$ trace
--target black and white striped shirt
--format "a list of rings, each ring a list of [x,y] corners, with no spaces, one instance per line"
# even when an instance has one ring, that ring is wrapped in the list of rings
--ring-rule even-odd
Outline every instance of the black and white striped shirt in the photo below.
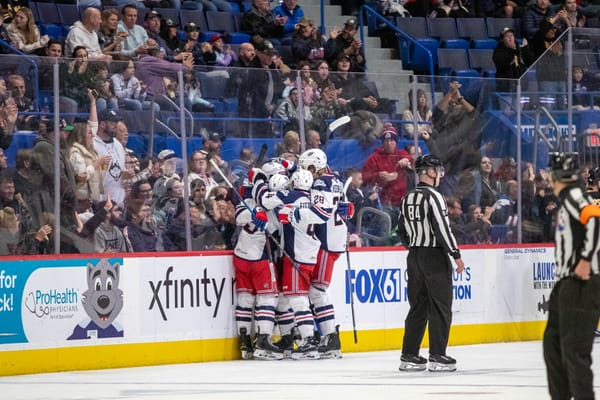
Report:
[[[598,252],[600,248],[600,233],[599,208],[595,206],[591,197],[583,192],[580,187],[571,186],[562,190],[559,194],[561,204],[557,216],[555,238],[556,245],[555,249],[556,263],[555,271],[556,281],[572,274],[579,260],[583,259],[591,261],[592,274],[599,274]]]
[[[399,233],[403,241],[409,248],[418,247],[442,247],[455,259],[460,258],[460,252],[458,248],[456,240],[450,228],[446,203],[443,197],[433,186],[420,182],[415,189],[406,195],[401,204],[401,213],[399,221]]]

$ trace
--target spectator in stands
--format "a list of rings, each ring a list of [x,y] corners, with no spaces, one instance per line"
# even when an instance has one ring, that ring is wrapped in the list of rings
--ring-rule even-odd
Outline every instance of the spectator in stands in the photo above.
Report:
[[[283,26],[284,30],[284,35],[282,40],[282,44],[289,44],[294,33],[299,27],[299,23],[304,17],[304,11],[301,6],[298,5],[298,0],[283,0],[280,4],[273,8],[273,15],[287,18]]]
[[[190,182],[190,200],[204,215],[206,212],[206,200],[208,191],[204,182],[202,179],[195,179]]]
[[[582,8],[578,4],[577,0],[564,0],[563,7],[566,13],[566,18],[565,22],[568,27],[586,27],[586,17]]]
[[[164,149],[157,155],[157,163],[159,166],[162,174],[155,180],[153,187],[153,195],[156,203],[160,199],[166,195],[166,183],[171,177],[175,176],[179,177],[176,171],[177,167],[177,160],[178,158],[174,151],[169,149]]]
[[[562,42],[558,38],[557,34],[558,26],[553,23],[552,18],[549,20],[542,21],[540,28],[534,36],[532,43],[534,54],[539,60],[536,65],[536,76],[541,94],[539,99],[540,103],[550,109],[565,109],[566,103],[566,85],[567,75],[564,50]]]
[[[91,89],[96,91],[93,93],[97,95],[97,111],[99,112],[107,108],[109,109],[118,110],[118,100],[113,90],[112,82],[109,77],[109,72],[108,65],[104,62],[97,62],[90,64],[90,69],[93,73],[92,78],[92,84]]]
[[[156,207],[163,211],[168,216],[174,215],[177,205],[178,201],[183,198],[184,191],[182,182],[180,177],[176,174],[168,178],[165,182],[165,192],[163,196],[159,198],[156,204]]]
[[[322,144],[321,139],[321,134],[316,130],[311,128],[307,130],[306,135],[306,149],[312,149],[321,148]]]
[[[365,72],[366,61],[362,47],[362,42],[354,37],[356,35],[358,27],[358,22],[356,18],[352,17],[345,22],[344,27],[341,33],[335,25],[326,43],[325,52],[325,57],[331,67],[337,67],[337,62],[343,55],[348,57],[350,61],[350,72]]]
[[[184,83],[184,88],[185,104],[187,108],[193,111],[204,112],[212,112],[215,108],[214,104],[202,97],[201,84],[199,79],[194,75],[194,71],[190,70],[186,70],[183,75]]]
[[[432,117],[433,130],[430,139],[426,142],[430,152],[438,155],[443,162],[446,172],[439,189],[445,194],[454,193],[459,175],[462,171],[475,165],[480,156],[480,151],[482,131],[482,125],[479,112],[461,95],[460,90],[461,84],[456,81],[452,81],[447,92],[435,106]]]
[[[94,232],[94,250],[99,253],[107,253],[131,251],[131,246],[128,244],[121,228],[122,222],[123,205],[118,203],[110,202],[110,208],[105,217],[104,220]],[[109,201],[103,201],[96,204],[95,211],[108,205]]]
[[[161,24],[162,16],[155,9],[147,12],[144,18],[144,21],[149,40],[153,40],[156,44],[165,54],[164,59],[171,62],[176,61],[181,62],[186,57],[190,56],[191,54],[184,52],[176,52],[170,48],[168,44],[160,34],[161,32]]]
[[[497,187],[499,188],[498,192],[507,192],[506,187],[508,182],[512,180],[517,180],[517,161],[511,156],[503,158],[502,163],[495,172],[494,176],[497,182]]]
[[[132,251],[139,252],[156,252],[157,238],[155,231],[151,229],[152,223],[151,205],[145,203],[143,199],[133,199],[126,204],[125,223],[126,230],[124,230],[127,239],[131,245]]]
[[[208,161],[213,160],[222,171],[226,171],[228,167],[228,163],[223,159],[221,154],[222,150],[222,141],[225,139],[216,132],[212,132],[204,136],[203,149],[208,155]],[[210,162],[208,165],[208,171],[213,170]],[[216,181],[219,181],[218,177]]]
[[[470,7],[468,0],[441,0],[438,5],[438,6],[429,16],[432,18],[441,18],[445,17],[456,18],[464,18],[473,16]]]
[[[346,99],[353,111],[364,110],[376,113],[383,113],[390,114],[392,111],[392,104],[389,99],[377,98],[357,75],[350,73],[351,65],[351,57],[343,53],[338,57],[337,66],[337,73],[331,78],[337,90],[340,90],[339,97]]]
[[[215,188],[210,192],[208,197],[207,214],[219,227],[219,231],[221,232],[224,245],[216,246],[216,248],[227,249],[232,249],[235,245],[237,238],[236,231],[242,228],[238,228],[235,223],[235,207],[233,204],[231,197],[231,190],[224,186],[220,186]]]
[[[517,198],[519,189],[517,181],[513,180],[507,181],[506,191],[500,195],[498,199],[492,207],[493,211],[490,218],[491,223],[497,225],[506,225],[508,229],[507,234],[507,242],[514,242],[516,239],[516,233],[515,229],[517,226],[518,217],[517,204]]]
[[[275,117],[284,121],[283,128],[284,131],[293,130],[299,131],[299,127],[300,116],[298,112],[298,91],[296,87],[293,87],[290,91],[288,97],[281,102],[274,113],[274,117]],[[304,121],[311,121],[310,108],[310,104],[303,104],[303,116]]]
[[[116,111],[107,109],[98,114],[98,128],[97,133],[94,137],[94,148],[100,157],[108,155],[111,159],[108,165],[104,171],[102,179],[104,196],[110,194],[111,201],[115,204],[124,204],[125,192],[121,182],[122,175],[126,168],[125,159],[125,151],[123,146],[119,141],[114,139],[116,133],[117,123],[122,119]]]
[[[181,69],[192,68],[194,61],[191,56],[184,58],[182,64],[171,63],[163,59],[163,54],[158,47],[149,47],[147,55],[142,56],[138,65],[137,77],[146,84],[146,92],[150,98],[154,98],[155,102],[159,103],[161,110],[171,109],[171,103],[163,99],[162,95],[169,95],[168,90],[168,84],[176,86],[177,74]],[[176,94],[175,90],[172,91]]]
[[[173,51],[177,51],[179,47],[180,43],[178,36],[178,30],[179,26],[176,21],[170,18],[164,19],[164,24],[161,24],[161,31],[160,35],[164,40],[168,48],[169,48]]]
[[[7,90],[11,91],[13,99],[19,112],[24,113],[31,113],[36,111],[34,103],[30,98],[26,96],[26,91],[25,80],[21,75],[13,74],[7,78]],[[35,115],[19,115],[16,122],[16,128],[20,130],[31,130],[36,129],[40,119]]]
[[[325,55],[325,40],[311,19],[303,18],[298,23],[298,28],[293,34],[291,41],[291,49],[295,64],[298,65],[300,61],[306,61],[313,66],[319,61],[324,59]]]
[[[93,131],[87,122],[75,122],[73,130],[67,135],[67,146],[69,149],[69,160],[74,170],[75,176],[77,195],[77,199],[87,199],[93,203],[100,201],[103,190],[102,177],[104,170],[110,163],[111,158],[108,154],[100,157],[94,149],[93,142]]]
[[[473,243],[478,244],[486,244],[490,243],[489,230],[491,226],[490,217],[493,210],[492,207],[488,207],[485,213],[482,212],[482,207],[475,204],[471,204],[473,205],[468,206],[466,220],[467,225],[473,224],[477,222],[483,222],[483,227],[471,233],[471,238],[473,239]]]
[[[476,16],[503,18],[515,18],[520,19],[523,17],[528,1],[526,0],[511,0],[478,2],[487,4],[485,5],[484,15],[476,11]],[[477,1],[475,5],[477,6]]]
[[[278,53],[270,41],[264,40],[257,45],[257,53],[251,65],[254,69],[250,71],[250,76],[252,87],[250,88],[250,103],[245,105],[248,109],[242,111],[242,104],[240,104],[240,116],[265,119],[269,118],[275,109],[278,99],[278,94],[282,92],[283,83],[279,73],[274,64],[274,61]],[[251,136],[256,137],[268,137],[273,136],[272,127],[269,121],[259,121],[252,123]]]
[[[296,161],[300,153],[301,149],[301,145],[299,133],[295,131],[291,130],[285,133],[281,142],[277,144],[277,151],[278,155],[286,159],[291,159]]]
[[[40,134],[36,139],[32,151],[31,182],[37,189],[30,200],[30,209],[35,226],[38,222],[42,227],[41,218],[43,212],[52,212],[54,208],[54,196],[55,190],[59,190],[60,208],[60,224],[71,232],[76,224],[75,214],[76,204],[76,186],[75,175],[66,150],[66,139],[69,132],[74,128],[63,119],[59,123],[59,133],[58,137],[60,149],[59,154],[55,155],[54,146],[53,122],[49,120],[40,123]],[[55,173],[59,173],[60,187],[55,189],[54,180]],[[58,157],[59,163],[57,170],[55,166],[55,156]]]
[[[398,219],[400,202],[406,193],[407,185],[407,174],[412,173],[412,157],[403,149],[397,149],[398,134],[397,130],[390,123],[385,124],[380,136],[382,141],[382,146],[376,149],[367,159],[363,168],[362,173],[365,183],[371,186],[377,186],[381,188],[380,194],[383,210],[390,215],[392,223],[392,229],[396,224]]]
[[[0,148],[7,149],[10,145],[12,141],[18,115],[18,109],[17,105],[12,97],[9,97],[0,102]]]
[[[285,16],[279,16],[274,14],[270,9],[269,0],[252,0],[252,8],[244,13],[240,22],[240,31],[252,35],[259,35],[264,39],[268,39],[275,43],[279,43],[278,40],[283,38],[285,32],[284,30],[284,26],[288,18]]]
[[[357,225],[357,219],[359,211],[364,207],[368,207],[379,208],[379,198],[378,187],[374,186],[369,188],[363,185],[364,182],[361,169],[356,168],[350,168],[345,172],[346,177],[352,177],[352,181],[346,193],[347,201],[352,202],[355,208],[355,215],[349,220],[350,224],[348,231],[350,232],[354,232]]]
[[[527,181],[522,181],[521,193],[522,205],[521,211],[522,221],[522,239],[523,243],[539,243],[544,241],[544,222],[542,219],[542,213],[540,209],[540,202],[537,201],[536,196],[536,187],[532,179]]]
[[[103,10],[101,16],[102,21],[99,29],[97,33],[98,37],[98,41],[103,53],[110,56],[114,59],[120,58],[122,43],[128,35],[126,31],[117,32],[117,28],[119,20],[119,15],[118,10],[112,8]]]
[[[124,6],[121,11],[121,19],[118,24],[117,31],[119,35],[124,31],[127,35],[121,45],[121,55],[131,58],[136,58],[142,55],[148,54],[148,49],[157,45],[154,40],[149,39],[147,32],[142,26],[136,24],[137,20],[138,10],[135,5],[129,4]]]
[[[118,107],[121,109],[137,111],[145,109],[146,110],[151,109],[153,103],[147,99],[146,85],[135,76],[135,65],[132,60],[113,63],[115,73],[111,77],[112,84],[115,94],[118,99]],[[158,104],[154,103],[155,112],[160,110]]]
[[[348,100],[339,96],[341,91],[335,87],[334,81],[330,78],[330,72],[328,63],[325,60],[317,62],[315,66],[317,73],[314,78],[317,89],[318,102],[314,103],[311,109],[311,113],[313,117],[313,123],[318,126],[320,131],[326,132],[326,120],[334,120],[352,112],[350,105]]]
[[[572,70],[572,93],[573,91],[572,104],[573,108],[577,110],[588,110],[592,108],[598,109],[598,106],[596,105],[592,95],[587,92],[594,92],[598,90],[598,82],[586,72],[582,66],[573,65]]]
[[[22,6],[16,13],[11,23],[6,26],[6,31],[11,45],[24,53],[34,53],[39,54],[39,50],[43,49],[47,44],[49,40],[48,35],[40,36],[39,30],[35,24],[34,18],[31,9]]]
[[[20,221],[12,207],[5,207],[0,210],[0,255],[11,255],[24,254],[20,248],[22,240],[20,225],[21,225]]]
[[[237,55],[231,48],[229,44],[225,45],[224,40],[224,36],[216,34],[210,37],[209,42],[211,49],[204,54],[205,61],[208,65],[225,66],[229,66],[237,61]]]
[[[37,226],[32,219],[31,213],[22,193],[16,191],[14,179],[12,174],[4,170],[0,175],[0,209],[6,209],[7,207],[13,210],[13,214],[20,221],[20,230],[19,235],[22,237],[30,230]]]
[[[238,114],[240,118],[247,118],[252,116],[254,83],[250,78],[253,72],[250,68],[252,68],[256,55],[256,51],[253,44],[247,42],[240,44],[238,60],[231,65],[230,74],[227,91],[231,97],[237,97],[238,101]],[[250,136],[250,124],[243,121],[238,122],[237,134],[240,136]]]
[[[523,39],[520,45],[517,43],[514,31],[508,27],[504,27],[500,33],[500,37],[497,48],[493,51],[493,60],[496,68],[497,88],[498,92],[512,92],[516,91],[516,79],[520,78],[535,60],[533,54],[526,38]]]
[[[533,4],[528,5],[526,10],[522,19],[523,27],[523,34],[528,41],[532,41],[533,37],[539,30],[542,22],[547,20],[555,14],[550,7],[550,0],[536,0]]]
[[[86,110],[89,102],[88,97],[88,89],[93,87],[93,79],[94,71],[90,68],[87,50],[82,46],[78,46],[73,50],[72,59],[67,63],[60,64],[61,94],[61,110],[73,113],[79,110]]]
[[[416,108],[417,114],[413,117],[413,111],[414,107],[413,100],[413,92],[410,88],[408,95],[408,99],[409,103],[407,108],[403,113],[403,120],[404,122],[402,126],[407,136],[412,138],[415,131],[414,121],[417,123],[417,131],[420,139],[429,140],[432,130],[432,111],[428,104],[427,95],[423,89],[417,89],[417,104]]]
[[[214,179],[208,169],[208,159],[209,153],[204,150],[197,150],[191,154],[188,165],[189,165],[188,182],[190,183],[195,181],[199,181],[203,183],[205,190],[204,196],[207,196],[207,193],[214,187],[218,186],[217,182]],[[190,193],[192,190],[190,186]]]
[[[83,17],[82,21],[77,21],[70,30],[65,40],[65,50],[67,54],[72,54],[77,47],[82,46],[87,50],[89,59],[93,61],[98,60],[109,62],[112,60],[112,55],[104,54],[100,46],[97,32],[100,28],[102,21],[100,10],[92,7],[87,7],[83,13]]]
[[[13,177],[16,193],[21,193],[24,199],[28,201],[32,193],[37,189],[31,184],[30,177],[30,171],[32,155],[32,148],[22,148],[17,150],[15,165],[15,169]]]
[[[185,25],[184,30],[186,34],[186,40],[180,43],[179,52],[189,54],[193,57],[194,65],[198,66],[207,64],[204,58],[204,53],[209,51],[210,43],[199,41],[200,33],[201,35],[200,28],[195,22],[191,22]]]
[[[473,204],[480,206],[484,210],[492,206],[498,198],[498,193],[499,187],[496,180],[491,159],[486,156],[482,156],[478,167],[466,170],[461,174],[458,185],[459,193],[463,208]]]
[[[303,100],[304,104],[311,106],[314,102],[318,101],[319,97],[319,91],[316,80],[314,78],[314,73],[311,69],[310,63],[307,61],[300,61],[297,65],[297,70],[301,72],[300,76],[303,94]],[[292,86],[295,85],[295,79],[292,83],[290,76],[290,83]]]
[[[38,72],[38,84],[40,90],[52,90],[54,80],[53,69],[55,63],[64,63],[63,57],[63,46],[61,41],[54,39],[50,39],[44,49],[44,57],[41,57]]]

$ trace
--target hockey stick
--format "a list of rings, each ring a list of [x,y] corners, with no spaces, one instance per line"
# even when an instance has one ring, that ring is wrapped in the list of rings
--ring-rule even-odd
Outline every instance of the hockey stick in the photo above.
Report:
[[[237,197],[240,201],[250,213],[253,213],[253,209],[249,206],[240,193],[239,193],[228,179],[220,168],[213,159],[210,159],[209,162],[215,170],[221,177],[227,185]],[[276,240],[273,240],[273,244],[274,242],[285,257],[287,257],[291,261],[294,268],[309,284],[311,278],[302,271],[294,260]],[[266,228],[265,231],[266,237],[268,243],[271,236]]]
[[[260,167],[263,163],[265,158],[268,147],[269,146],[265,143],[263,143],[259,154],[254,164],[254,166]]]
[[[351,118],[347,115],[345,115],[333,121],[329,124],[327,129],[328,133],[329,137],[335,130],[344,125],[348,124],[351,120]]]
[[[351,280],[352,276],[352,270],[350,261],[349,244],[348,238],[347,238],[345,251],[347,264],[347,277],[349,286],[350,296],[350,301],[352,320],[354,341],[355,345],[358,342],[356,324],[355,312],[354,301],[354,292],[353,285]],[[343,196],[346,201],[347,199],[347,191],[352,181],[352,176],[349,176],[345,182],[343,188]]]

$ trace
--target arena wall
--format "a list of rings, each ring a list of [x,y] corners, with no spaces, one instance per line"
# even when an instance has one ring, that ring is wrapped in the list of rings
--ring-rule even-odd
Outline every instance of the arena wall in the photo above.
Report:
[[[162,364],[230,360],[239,358],[234,316],[235,282],[230,252],[179,253],[119,255],[102,260],[98,255],[18,258],[4,258],[0,266],[0,375],[7,375]],[[536,246],[469,248],[462,250],[466,267],[462,275],[454,274],[453,326],[450,337],[450,345],[511,341],[536,340],[541,338],[547,317],[545,309],[553,283],[554,260],[552,246]],[[400,349],[404,322],[408,309],[406,290],[406,251],[392,248],[364,248],[350,252],[350,273],[344,255],[338,260],[331,289],[336,309],[336,318],[340,325],[343,353]],[[96,273],[101,263],[110,266],[110,284],[101,281]],[[354,344],[350,296],[351,291],[355,294],[354,301],[358,342]],[[113,321],[107,329],[98,330],[90,321],[97,319],[97,315],[104,315],[106,321]],[[103,302],[95,301],[98,293],[105,295]]]

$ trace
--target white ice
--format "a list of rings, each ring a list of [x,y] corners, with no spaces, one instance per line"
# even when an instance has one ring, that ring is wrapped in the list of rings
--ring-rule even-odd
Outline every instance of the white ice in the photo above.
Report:
[[[10,400],[133,399],[152,400],[207,399],[264,400],[275,399],[342,400],[355,399],[368,400],[391,399],[442,399],[446,400],[487,399],[549,399],[541,341],[460,346],[449,347],[448,354],[457,359],[458,370],[454,373],[440,372],[398,372],[400,351],[393,351],[345,354],[340,360],[298,361],[234,361],[56,373],[7,377],[0,378],[0,399]],[[599,360],[600,349],[596,346],[593,353],[594,360]],[[600,371],[600,361],[593,366],[596,377]],[[427,356],[427,349],[423,349],[421,355]],[[599,391],[597,383],[594,390]]]

